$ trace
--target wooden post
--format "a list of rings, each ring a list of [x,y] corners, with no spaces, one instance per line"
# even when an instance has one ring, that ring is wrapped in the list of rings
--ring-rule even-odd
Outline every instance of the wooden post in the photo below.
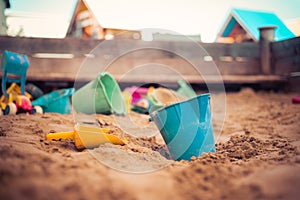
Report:
[[[260,34],[259,46],[260,52],[260,56],[261,72],[264,74],[270,74],[273,72],[271,64],[271,54],[270,43],[274,41],[274,34],[276,27],[277,26],[265,26],[267,27],[263,27],[259,28]]]

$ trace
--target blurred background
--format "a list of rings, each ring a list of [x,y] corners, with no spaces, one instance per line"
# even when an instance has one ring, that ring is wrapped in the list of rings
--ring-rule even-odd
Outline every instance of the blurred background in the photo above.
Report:
[[[277,0],[225,0],[227,1],[213,0],[208,1],[202,0],[166,0],[162,1],[156,0],[146,1],[132,0],[128,1],[114,0],[107,1],[89,0],[53,0],[49,1],[29,0],[24,1],[20,0],[9,0],[10,7],[4,11],[7,18],[7,34],[12,36],[41,37],[62,38],[66,36],[71,21],[78,3],[84,3],[92,13],[101,27],[106,28],[124,29],[135,30],[147,28],[154,28],[171,30],[180,34],[187,35],[195,35],[196,40],[201,40],[203,42],[214,42],[220,30],[232,8],[238,8],[273,12],[289,26],[293,26],[296,22],[299,24],[300,12],[299,13],[300,0],[291,0],[287,1]],[[1,0],[2,4],[8,0]],[[83,15],[80,17],[87,17]]]

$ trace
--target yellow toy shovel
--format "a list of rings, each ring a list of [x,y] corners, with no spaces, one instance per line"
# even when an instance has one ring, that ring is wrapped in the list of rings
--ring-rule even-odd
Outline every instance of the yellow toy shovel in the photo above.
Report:
[[[95,148],[102,144],[106,143],[110,143],[118,145],[124,145],[128,143],[128,141],[124,138],[123,140],[116,136],[115,135],[107,134],[109,131],[109,129],[105,128],[92,127],[80,125],[81,124],[76,124],[73,132],[68,132],[50,133],[46,135],[46,139],[49,140],[63,140],[70,139],[75,141],[75,145],[77,149],[91,148]]]

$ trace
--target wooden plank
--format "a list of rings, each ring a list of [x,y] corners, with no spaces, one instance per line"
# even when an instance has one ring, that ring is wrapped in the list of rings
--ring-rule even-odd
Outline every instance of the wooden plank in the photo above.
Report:
[[[92,80],[98,73],[106,70],[110,71],[113,75],[120,76],[128,73],[131,81],[135,81],[142,80],[145,76],[151,81],[156,79],[161,80],[163,79],[175,81],[182,75],[189,78],[192,81],[200,81],[198,73],[211,78],[220,72],[225,77],[238,75],[240,77],[252,77],[247,75],[258,75],[260,67],[258,56],[258,44],[254,43],[232,44],[218,44],[187,42],[156,41],[150,42],[135,40],[115,40],[111,41],[91,40],[85,40],[73,38],[58,39],[26,38],[5,37],[0,37],[0,53],[6,49],[28,55],[30,60],[30,66],[28,70],[28,78],[32,80],[59,81],[73,81],[77,78],[84,80]],[[54,58],[38,58],[34,57],[36,53],[48,53],[71,54],[75,57],[70,59]],[[232,58],[231,63],[220,59],[225,56]],[[207,54],[212,57],[214,61],[207,60]],[[85,55],[90,53],[91,58],[86,58]],[[99,44],[101,47],[90,51]],[[228,78],[228,81],[236,79]],[[181,55],[188,55],[186,57]]]
[[[292,72],[299,72],[300,70],[300,37],[296,37],[298,38],[293,38],[291,39],[278,42],[275,42],[271,44],[272,61],[273,69],[273,73],[275,74],[288,75]]]
[[[201,59],[193,60],[191,63],[183,59],[174,59],[170,58],[160,59],[149,59],[143,58],[135,59],[121,58],[111,63],[109,61],[98,58],[85,59],[84,57],[78,57],[70,59],[48,59],[29,57],[30,65],[28,71],[28,75],[32,77],[37,76],[44,77],[48,76],[57,80],[56,76],[60,78],[66,75],[69,77],[76,77],[77,74],[83,77],[87,77],[94,76],[103,71],[108,71],[114,74],[152,74],[152,76],[156,76],[160,74],[169,75],[175,74],[188,75],[202,74],[203,75],[215,75],[220,73],[223,75],[252,75],[259,74],[259,66],[257,62],[238,62],[234,61],[230,62],[224,62],[220,61],[216,62],[208,62]],[[195,64],[195,67],[191,64]]]
[[[214,57],[214,58],[218,58],[222,56],[230,56],[234,58],[237,57],[244,57],[254,59],[259,59],[259,47],[257,43],[240,43],[236,44],[236,43],[231,44],[213,43],[206,43],[208,44],[203,43],[202,45],[208,53]]]
[[[169,76],[164,76],[160,75],[161,76],[142,75],[144,76],[134,75],[125,76],[123,75],[116,74],[112,76],[118,81],[126,83],[176,83],[180,79],[184,79],[190,83],[205,84],[247,84],[270,83],[282,83],[287,82],[287,77],[283,76],[275,75],[266,75],[268,76],[260,75],[230,75],[216,76],[212,75],[203,77],[198,75]],[[43,75],[33,75],[29,74],[27,77],[27,82],[34,81],[41,81],[41,80],[45,81],[68,82],[74,82],[75,75],[69,74],[64,75],[60,73],[49,73],[46,77],[44,73]],[[87,82],[92,80],[96,77],[90,75],[90,76],[81,77],[75,80],[81,82]]]
[[[274,74],[281,75],[288,75],[292,72],[300,72],[300,56],[298,57],[292,57],[283,58],[279,59],[274,62]]]
[[[286,82],[287,80],[285,77],[272,75],[266,75],[268,76],[261,75],[257,75],[251,76],[247,75],[226,75],[221,77],[212,75],[203,77],[198,75],[187,75],[181,77],[190,83],[196,83],[217,84],[223,83],[227,84],[252,83],[252,84],[259,83],[265,83],[269,82],[273,83],[278,82]],[[178,81],[176,80],[179,80],[177,76],[155,76],[155,77],[148,75],[142,76],[144,77],[139,76],[135,76],[135,75],[123,77],[120,75],[115,75],[116,80],[122,82],[131,82],[152,83],[173,83]]]
[[[86,40],[74,38],[55,39],[41,38],[28,38],[18,37],[0,36],[0,51],[1,55],[4,50],[7,50],[28,55],[31,55],[35,53],[67,53],[74,54],[75,56],[79,55],[83,55],[89,52],[103,40]]]
[[[299,57],[300,55],[300,37],[296,37],[298,38],[294,38],[287,40],[271,43],[271,48],[272,56],[277,59],[289,57],[295,57],[293,56]]]
[[[174,53],[179,52],[188,52],[190,57],[203,57],[209,55],[217,59],[222,56],[242,57],[258,59],[258,45],[255,43],[227,44],[220,44],[216,43],[212,44],[208,43],[202,43],[178,41],[154,41],[150,42],[138,40],[122,40],[118,39],[110,41],[96,40],[88,40],[73,38],[56,39],[36,38],[26,38],[18,37],[0,36],[0,52],[2,53],[4,49],[28,55],[36,53],[68,53],[73,54],[76,56],[81,56],[91,52],[98,45],[102,46],[92,52],[96,55],[102,55],[106,53],[111,53],[111,55],[123,55],[129,51],[141,52],[136,54],[131,54],[135,57],[143,56],[162,57],[174,57]],[[152,49],[153,52],[145,54],[143,51]]]
[[[111,63],[108,61],[98,58],[87,59],[83,58],[63,59],[42,59],[29,57],[30,65],[29,72],[34,74],[45,73],[47,74],[50,71],[58,73],[75,73],[92,74],[97,73],[100,71],[108,70],[114,73],[127,73],[138,68],[143,68],[143,73],[149,74],[156,70],[160,73],[159,69],[168,68],[170,73],[191,74],[197,74],[197,73],[213,75],[219,73],[226,75],[250,75],[259,74],[259,66],[257,62],[235,62],[237,61],[227,62],[222,61],[214,62],[208,62],[201,59],[192,60],[191,63],[183,59],[174,59],[170,58],[160,59],[148,59],[144,58],[134,59],[129,59],[125,57],[118,59]]]
[[[38,58],[28,57],[29,59],[30,65],[28,69],[29,74],[30,72],[38,74],[40,73],[44,73],[46,74],[50,72],[61,73],[76,72],[78,71],[80,66],[84,59],[83,58],[63,59],[48,59]]]
[[[159,68],[170,68],[170,74],[172,70],[178,73],[183,74],[198,74],[198,73],[211,75],[219,73],[226,75],[250,75],[259,74],[260,70],[258,61],[236,62],[238,61],[226,62],[219,61],[215,62],[205,61],[202,59],[195,59],[187,61],[183,59],[175,59],[170,58],[158,59],[148,59],[144,58],[134,59],[121,58],[112,63],[108,66],[109,70],[113,73],[126,73],[136,68],[144,68],[143,73],[149,74],[156,70],[160,71]]]
[[[255,61],[239,62],[235,61],[229,62],[224,62],[218,61],[220,62],[215,62],[218,67],[218,68],[222,75],[256,75],[260,74],[260,70],[259,61]]]

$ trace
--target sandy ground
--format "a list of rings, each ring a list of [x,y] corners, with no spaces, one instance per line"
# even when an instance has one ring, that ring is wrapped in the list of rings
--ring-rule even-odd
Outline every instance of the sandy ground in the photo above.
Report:
[[[189,162],[185,161],[177,162],[168,159],[169,155],[160,136],[134,138],[126,134],[124,135],[129,141],[128,145],[122,146],[107,144],[91,150],[77,151],[73,141],[45,141],[45,135],[50,132],[72,131],[74,123],[73,115],[46,114],[40,115],[28,115],[0,116],[0,199],[299,199],[300,193],[300,156],[299,152],[300,140],[300,105],[290,103],[293,94],[262,92],[255,93],[250,89],[244,89],[240,93],[227,93],[227,112],[222,134],[216,136],[216,153],[206,154]],[[152,134],[156,127],[148,121],[148,116],[131,113],[131,119],[138,124],[146,125],[142,135]],[[120,131],[113,116],[96,115],[97,119],[104,127],[110,128],[116,132]],[[134,128],[129,126],[127,132],[135,132]]]

